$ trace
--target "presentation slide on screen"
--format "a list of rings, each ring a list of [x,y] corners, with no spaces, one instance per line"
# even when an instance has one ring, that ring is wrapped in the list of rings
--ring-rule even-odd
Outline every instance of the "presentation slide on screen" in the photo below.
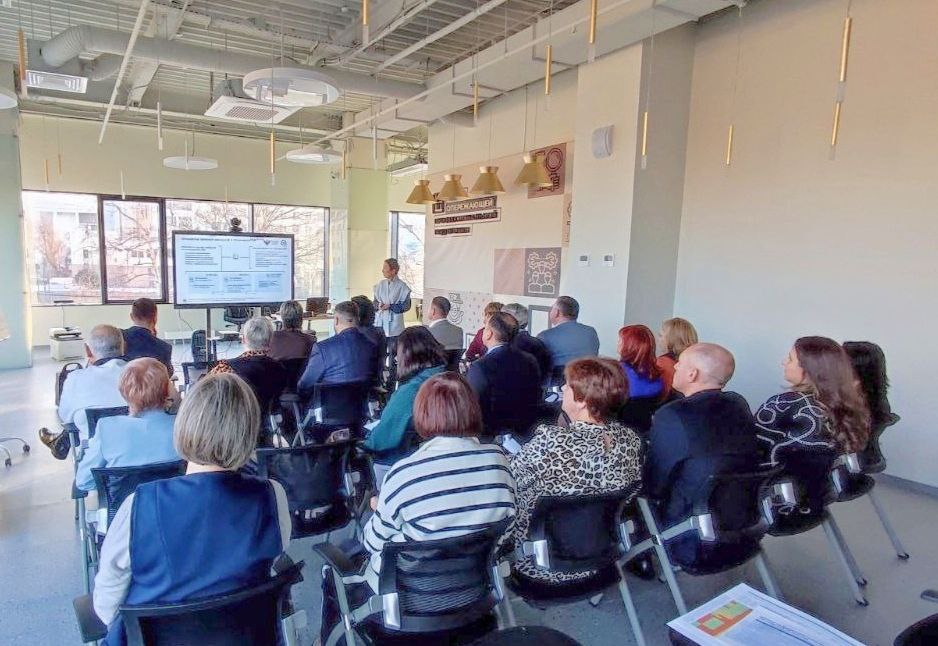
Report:
[[[201,233],[197,234],[182,233],[174,235],[174,270],[176,306],[262,304],[279,303],[292,298],[293,274],[293,238],[264,236]]]

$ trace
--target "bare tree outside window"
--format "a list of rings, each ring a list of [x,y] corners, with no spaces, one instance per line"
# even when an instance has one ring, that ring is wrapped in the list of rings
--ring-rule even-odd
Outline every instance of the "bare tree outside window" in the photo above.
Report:
[[[327,210],[318,207],[270,205],[255,204],[254,209],[254,231],[258,233],[270,233],[293,234],[294,238],[295,297],[301,300],[308,297],[325,296],[325,236],[327,216]]]
[[[392,255],[396,257],[400,264],[400,278],[410,286],[414,298],[423,298],[424,274],[424,253],[425,225],[426,217],[424,213],[410,212],[395,212],[392,216],[392,227],[396,218],[396,236],[397,248],[392,250]]]
[[[69,300],[82,304],[101,304],[101,285],[97,215],[97,197],[93,195],[24,191],[22,195],[27,239],[27,265],[33,305],[50,305],[57,300]]]
[[[107,299],[111,301],[131,301],[142,296],[162,300],[161,245],[159,237],[160,227],[160,213],[159,202],[141,201],[103,200],[103,211],[105,254],[107,281]]]

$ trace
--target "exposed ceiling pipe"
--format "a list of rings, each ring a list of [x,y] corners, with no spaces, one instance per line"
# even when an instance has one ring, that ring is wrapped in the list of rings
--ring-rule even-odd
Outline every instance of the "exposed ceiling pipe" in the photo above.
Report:
[[[334,63],[330,62],[329,64],[339,65],[343,65],[356,58],[367,49],[379,42],[408,22],[421,12],[437,3],[440,0],[423,0],[403,12],[399,17],[395,19],[366,42],[360,45],[351,51],[339,57]]]
[[[176,67],[200,69],[217,73],[241,76],[249,72],[270,67],[272,62],[268,57],[211,49],[158,38],[139,37],[133,52],[135,58],[154,60]],[[110,29],[85,25],[75,25],[64,30],[41,46],[42,59],[51,67],[60,67],[83,52],[105,54],[123,54],[129,42],[129,34]],[[378,78],[331,68],[328,73],[344,91],[398,99],[409,98],[424,89],[424,85]],[[287,66],[303,67],[292,63]]]
[[[138,12],[133,28],[129,36],[126,47],[123,53],[123,59],[112,92],[101,127],[98,141],[99,145],[103,142],[104,137],[123,77],[130,62],[132,53],[148,9],[149,4],[149,0],[142,0]]]
[[[428,45],[444,37],[507,2],[507,0],[490,0],[488,2],[448,25],[387,59],[376,68],[375,73],[379,72],[422,49]]]

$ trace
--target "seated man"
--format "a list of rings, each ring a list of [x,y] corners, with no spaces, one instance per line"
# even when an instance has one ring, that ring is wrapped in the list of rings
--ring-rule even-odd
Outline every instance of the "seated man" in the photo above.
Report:
[[[248,383],[258,399],[262,424],[266,417],[273,403],[277,401],[287,386],[287,373],[282,364],[269,356],[269,349],[274,327],[270,320],[265,317],[255,316],[247,321],[242,328],[242,339],[247,350],[236,358],[219,361],[209,374],[234,373]]]
[[[451,309],[451,302],[445,297],[437,296],[432,299],[430,307],[428,328],[434,337],[447,351],[458,350],[464,350],[464,333],[462,328],[450,322],[447,318]]]
[[[517,332],[517,323],[511,315],[499,311],[490,317],[483,331],[482,339],[487,349],[486,353],[470,366],[467,379],[479,398],[486,434],[490,436],[506,432],[522,435],[526,435],[536,420],[539,412],[541,393],[540,372],[535,359],[529,354],[512,347],[511,342]]]
[[[92,472],[92,468],[135,466],[180,460],[173,443],[173,431],[175,416],[165,412],[170,395],[170,380],[164,365],[152,358],[141,358],[129,362],[119,381],[119,392],[129,405],[129,415],[102,418],[98,423],[95,435],[89,441],[88,447],[77,467],[76,485],[80,490],[89,491],[96,488]]]
[[[158,311],[155,302],[148,298],[139,298],[134,301],[131,307],[131,319],[134,325],[122,331],[125,344],[125,359],[129,361],[143,357],[150,357],[158,360],[166,367],[170,375],[173,376],[172,351],[172,345],[157,336],[157,327]]]
[[[279,312],[284,329],[273,332],[270,343],[269,356],[276,361],[299,359],[306,360],[316,339],[315,333],[307,333],[302,330],[304,309],[296,300],[282,302]]]
[[[377,348],[358,328],[359,310],[357,305],[349,300],[336,305],[334,309],[335,336],[318,342],[312,349],[309,360],[298,384],[298,391],[301,396],[308,397],[317,383],[332,384],[356,382],[374,382],[377,376],[375,372],[377,364],[376,356]]]
[[[87,409],[125,406],[126,402],[119,391],[118,384],[127,363],[123,358],[125,351],[123,336],[118,328],[108,325],[98,325],[92,329],[85,345],[88,365],[85,369],[73,371],[64,382],[58,410],[58,415],[63,424],[71,423],[78,427],[81,441],[88,439]],[[46,429],[39,429],[40,441],[51,449],[55,458],[63,460],[69,455],[70,443],[67,435],[52,433]]]
[[[737,393],[723,391],[725,386],[734,373],[735,363],[731,353],[719,345],[698,343],[683,351],[676,365],[673,387],[685,397],[659,408],[653,418],[645,464],[644,491],[660,504],[657,510],[662,529],[672,526],[688,518],[693,512],[693,502],[710,475],[756,470],[759,462],[754,418],[745,399]],[[669,552],[677,563],[688,564],[696,562],[708,555],[696,535],[688,535],[669,543]]]
[[[388,339],[382,327],[375,326],[376,310],[373,301],[364,295],[357,295],[350,300],[359,307],[358,324],[358,330],[375,345],[377,351],[375,356],[376,362],[375,375],[381,377],[387,357],[388,349]]]
[[[528,331],[529,313],[527,307],[518,303],[511,303],[504,306],[502,310],[514,317],[517,322],[519,330],[512,342],[512,346],[533,356],[537,362],[541,375],[542,383],[550,377],[552,362],[550,351],[540,339],[531,335]]]
[[[580,358],[598,356],[600,344],[597,333],[593,327],[582,324],[577,321],[579,313],[579,303],[570,296],[561,296],[555,301],[548,314],[549,328],[538,334],[537,338],[541,340],[550,352],[552,361],[552,369],[564,366],[571,361]]]

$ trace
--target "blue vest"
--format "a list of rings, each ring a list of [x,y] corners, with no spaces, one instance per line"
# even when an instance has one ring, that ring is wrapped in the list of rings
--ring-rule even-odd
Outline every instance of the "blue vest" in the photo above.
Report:
[[[177,602],[218,595],[268,580],[273,562],[283,551],[274,490],[267,480],[230,472],[212,472],[195,474],[143,484],[136,489],[131,516],[130,555],[131,565],[131,581],[125,604],[130,605]],[[124,643],[123,627],[119,617],[111,627],[106,644]]]

